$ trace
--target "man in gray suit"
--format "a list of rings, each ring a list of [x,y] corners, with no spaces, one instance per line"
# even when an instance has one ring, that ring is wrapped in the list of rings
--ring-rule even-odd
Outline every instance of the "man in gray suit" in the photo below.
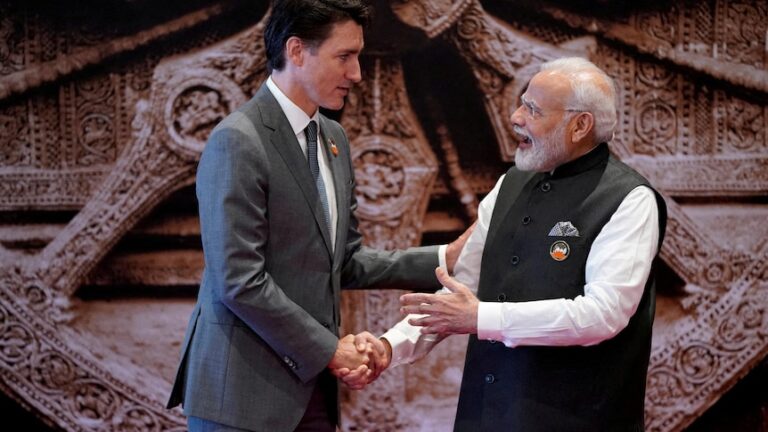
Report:
[[[340,110],[351,86],[362,79],[358,58],[363,47],[363,28],[370,11],[360,0],[276,0],[264,35],[270,77],[251,100],[227,117],[213,130],[200,161],[196,180],[205,268],[198,298],[187,329],[179,367],[168,407],[182,403],[192,431],[248,430],[253,431],[334,431],[338,422],[337,382],[333,375],[346,375],[347,381],[359,384],[387,365],[382,343],[367,333],[338,339],[340,288],[378,287],[434,290],[439,286],[433,272],[439,263],[437,247],[415,248],[407,251],[385,252],[363,248],[355,216],[354,174],[347,137],[340,125],[319,113],[319,107]],[[457,241],[447,247],[446,259],[450,267],[462,245]]]

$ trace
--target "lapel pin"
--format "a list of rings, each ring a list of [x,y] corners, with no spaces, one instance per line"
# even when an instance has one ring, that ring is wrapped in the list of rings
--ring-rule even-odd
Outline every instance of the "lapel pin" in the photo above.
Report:
[[[569,256],[570,252],[570,248],[568,244],[564,241],[556,241],[551,245],[550,250],[550,256],[556,261],[563,261]]]
[[[337,155],[338,157],[338,149],[335,143],[335,140],[331,137],[329,137],[329,141],[331,146],[330,149],[335,158]]]

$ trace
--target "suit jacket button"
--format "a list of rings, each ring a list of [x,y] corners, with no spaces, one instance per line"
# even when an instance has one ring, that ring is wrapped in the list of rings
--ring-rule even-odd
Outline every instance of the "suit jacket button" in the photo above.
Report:
[[[551,190],[551,186],[549,182],[546,182],[542,184],[540,188],[542,192],[547,192]]]
[[[486,374],[484,378],[485,383],[490,384],[494,383],[495,381],[495,376],[492,374]]]
[[[503,302],[506,300],[506,297],[504,293],[502,293],[498,295],[498,301]]]
[[[522,224],[525,225],[529,224],[531,221],[531,217],[529,216],[524,216],[522,220]]]
[[[517,265],[519,263],[520,259],[518,256],[514,255],[515,256],[512,256],[510,261],[512,265]]]

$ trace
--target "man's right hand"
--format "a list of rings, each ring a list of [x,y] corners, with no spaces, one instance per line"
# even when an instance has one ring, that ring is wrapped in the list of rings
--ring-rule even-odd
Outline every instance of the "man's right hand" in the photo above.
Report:
[[[372,372],[368,367],[373,349],[370,345],[363,346],[360,350],[355,343],[355,336],[350,334],[338,340],[336,352],[328,365],[328,367],[334,375],[340,378],[352,374],[359,375],[365,377],[370,376]]]
[[[359,367],[353,370],[346,368],[338,369],[334,370],[334,374],[351,389],[356,390],[363,388],[378,378],[383,371],[390,365],[392,354],[392,350],[389,342],[384,339],[379,339],[367,331],[364,331],[354,336],[354,343],[359,353],[367,355],[369,360],[365,368]]]

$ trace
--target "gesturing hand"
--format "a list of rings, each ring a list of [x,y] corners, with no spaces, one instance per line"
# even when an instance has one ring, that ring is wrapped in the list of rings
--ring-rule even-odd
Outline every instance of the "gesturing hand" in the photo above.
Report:
[[[426,294],[420,293],[406,294],[400,297],[401,305],[401,313],[406,314],[424,314],[428,316],[409,320],[410,325],[422,326],[421,332],[425,334],[437,333],[442,335],[459,334],[472,334],[477,333],[477,318],[479,301],[469,288],[449,276],[443,269],[438,267],[436,271],[437,279],[451,292],[446,294]]]

